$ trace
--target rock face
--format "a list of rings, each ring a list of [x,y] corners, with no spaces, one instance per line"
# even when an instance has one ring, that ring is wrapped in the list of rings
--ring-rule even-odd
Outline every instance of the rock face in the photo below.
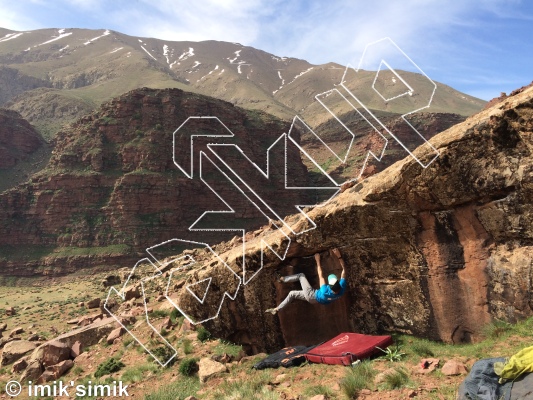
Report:
[[[35,349],[36,347],[35,343],[23,340],[19,340],[15,341],[11,341],[4,346],[0,361],[0,365],[4,366],[18,360]]]
[[[29,154],[33,153],[40,147],[44,145],[44,141],[40,134],[25,120],[15,111],[4,109],[0,109],[0,169],[12,167],[18,162],[27,158]]]
[[[65,360],[69,359],[71,351],[70,347],[65,343],[58,340],[53,340],[43,344],[36,350],[32,354],[30,358],[30,362],[34,360],[38,360],[46,367],[56,364]]]
[[[208,358],[202,358],[199,362],[199,369],[198,374],[200,382],[204,383],[212,377],[227,372],[227,367],[223,364],[212,360]]]
[[[299,235],[289,234],[291,241],[286,260],[282,261],[270,252],[265,253],[264,269],[245,286],[238,286],[234,276],[211,259],[201,263],[188,276],[187,284],[181,289],[178,301],[179,307],[196,320],[206,318],[209,310],[217,310],[224,289],[236,296],[234,301],[225,300],[217,317],[204,324],[215,335],[246,345],[250,351],[272,351],[288,344],[316,344],[344,330],[372,333],[398,331],[455,343],[476,341],[482,326],[494,318],[515,321],[533,314],[531,297],[533,265],[533,88],[528,88],[494,107],[480,113],[434,137],[431,142],[441,155],[425,169],[412,158],[402,160],[342,193],[326,205],[307,212],[316,225],[315,230],[305,218],[295,216],[285,219],[296,229],[308,231]],[[274,317],[263,311],[278,304],[290,290],[300,288],[298,284],[279,284],[273,271],[278,268],[282,274],[304,272],[313,286],[319,287],[312,254],[339,246],[347,265],[348,294],[340,300],[327,306],[295,302]],[[287,239],[278,231],[267,226],[250,238],[247,249],[247,268],[259,269],[261,241],[269,233],[270,242],[280,248],[287,245]],[[211,287],[202,305],[185,287],[212,277]],[[234,249],[220,255],[234,271],[240,272],[239,252]],[[324,273],[341,272],[338,262],[327,253],[322,253]],[[428,162],[433,155],[421,146],[415,153],[420,160]]]
[[[51,365],[70,357],[71,352],[70,350],[77,342],[80,343],[80,347],[88,347],[98,343],[101,338],[105,337],[116,328],[116,321],[112,318],[106,318],[97,321],[89,325],[71,331],[56,337],[53,341],[47,342],[36,348],[31,357],[33,359],[43,360],[46,354],[50,355],[50,362],[46,365]]]
[[[190,116],[217,116],[235,135],[230,138],[226,136],[222,142],[238,144],[251,160],[263,165],[266,150],[289,127],[287,123],[261,112],[242,110],[226,102],[173,89],[158,90],[139,89],[103,105],[99,111],[83,118],[69,128],[57,133],[54,150],[48,166],[29,181],[0,195],[0,244],[7,257],[0,257],[0,273],[14,275],[69,273],[81,268],[99,265],[131,265],[150,247],[169,239],[191,236],[187,229],[201,213],[214,207],[223,210],[228,208],[200,179],[189,179],[173,162],[173,132]],[[247,226],[257,227],[267,222],[267,218],[249,209],[236,211]],[[219,123],[203,120],[196,124],[196,134],[228,134]],[[296,166],[291,172],[295,180],[305,180],[305,169],[295,146],[288,154]],[[186,132],[175,147],[176,158],[184,158],[187,167],[190,150],[190,138]],[[238,169],[254,167],[241,156],[235,155],[232,166]],[[217,141],[212,138],[195,140],[195,151],[205,150],[207,143]],[[290,199],[291,204],[305,203],[306,199],[296,192]],[[230,204],[240,194],[235,191],[225,193]],[[221,241],[219,234],[217,239],[204,239],[213,243]],[[206,169],[206,175],[221,173]],[[275,193],[277,185],[267,188]],[[278,202],[285,205],[286,197]],[[232,232],[224,237],[232,238]]]

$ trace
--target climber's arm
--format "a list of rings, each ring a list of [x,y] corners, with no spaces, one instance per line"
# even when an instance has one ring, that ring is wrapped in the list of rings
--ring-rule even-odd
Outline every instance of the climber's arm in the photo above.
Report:
[[[319,279],[319,283],[320,287],[326,283],[325,276],[324,278],[323,273],[320,258],[320,254],[318,253],[315,254],[315,259],[317,266],[317,271]]]
[[[340,263],[342,268],[341,279],[345,279],[345,264],[339,249],[337,248],[336,248],[332,250],[333,254],[337,257]]]

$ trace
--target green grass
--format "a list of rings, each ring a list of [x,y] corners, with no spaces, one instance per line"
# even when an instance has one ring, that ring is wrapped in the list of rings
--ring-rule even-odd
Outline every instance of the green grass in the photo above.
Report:
[[[397,344],[394,346],[390,346],[385,349],[384,349],[377,347],[380,350],[384,353],[380,358],[386,359],[387,360],[391,362],[395,362],[400,361],[403,359],[406,354],[400,351],[402,347],[401,345]]]
[[[149,394],[144,397],[145,400],[182,400],[189,396],[195,395],[200,388],[200,384],[197,377],[181,377],[173,383],[169,385],[163,387],[159,389],[153,393]]]
[[[206,329],[202,326],[199,326],[198,330],[197,331],[197,339],[202,342],[205,342],[211,339],[211,333]]]
[[[84,370],[81,366],[77,365],[71,370],[72,374],[77,375],[75,376],[79,375],[84,372]]]
[[[415,342],[410,346],[411,351],[415,354],[422,357],[433,357],[435,354],[429,341],[421,341],[423,340]]]
[[[184,355],[185,354],[187,355],[193,352],[194,348],[190,339],[185,338],[182,343]]]
[[[181,375],[186,376],[190,376],[194,374],[198,369],[197,361],[199,361],[195,358],[186,358],[181,361],[178,369]]]
[[[482,332],[485,337],[492,339],[496,339],[509,334],[515,329],[515,326],[507,322],[499,320],[496,320],[491,323],[483,327]]]
[[[121,361],[115,358],[110,358],[105,361],[98,366],[96,371],[94,374],[95,378],[99,378],[105,375],[107,375],[118,371],[125,366]]]
[[[172,367],[170,366],[174,365],[177,360],[177,356],[174,356],[174,350],[167,346],[162,345],[152,350],[153,355],[158,359],[161,363],[166,364],[167,367]],[[150,356],[150,360],[151,358],[154,362],[158,362],[151,357],[153,356]]]
[[[483,327],[482,331],[485,338],[479,342],[475,343],[452,345],[406,335],[399,335],[395,338],[397,342],[402,343],[402,350],[407,354],[405,359],[414,362],[418,362],[421,357],[433,357],[444,358],[463,357],[475,359],[480,359],[492,357],[496,354],[506,357],[514,354],[526,346],[524,343],[533,341],[533,316],[515,324],[510,324],[500,321],[496,321]],[[504,345],[502,352],[497,348],[501,345]],[[521,337],[519,339],[512,337]]]
[[[41,245],[9,246],[11,245],[0,245],[0,260],[18,261],[39,259],[49,254],[53,251],[54,247]],[[3,281],[0,283],[3,287],[5,285]]]
[[[373,368],[371,361],[365,361],[351,368],[347,369],[345,376],[341,382],[341,388],[348,399],[356,399],[362,389],[371,389],[373,384],[373,379],[377,372]]]
[[[263,370],[256,373],[250,374],[249,378],[244,381],[233,381],[229,382],[226,380],[219,385],[213,395],[213,400],[238,399],[246,400],[255,398],[264,399],[279,399],[279,394],[271,391],[266,387],[272,379],[272,371],[268,370]]]
[[[395,368],[394,372],[388,373],[384,375],[384,380],[382,384],[382,388],[390,390],[399,389],[407,386],[411,383],[410,380],[408,371],[403,367]]]
[[[335,396],[335,392],[329,387],[324,385],[318,384],[320,385],[315,385],[309,386],[304,389],[304,394],[307,396],[312,397],[318,395],[323,395],[327,397],[327,398],[331,398]]]
[[[117,254],[127,254],[130,250],[130,246],[123,244],[118,244],[102,247],[86,247],[88,248],[71,247],[57,248],[53,253],[53,257],[64,257],[75,256],[94,255]]]
[[[152,317],[155,318],[164,318],[169,316],[169,312],[168,310],[164,310],[158,309],[159,310],[154,310],[151,314]]]
[[[214,355],[220,355],[227,354],[233,357],[237,357],[241,352],[242,350],[242,346],[240,345],[233,344],[229,342],[223,341],[222,341],[214,347],[213,350]]]
[[[170,313],[170,318],[172,323],[175,324],[177,324],[176,323],[182,315],[180,311],[176,308],[175,309],[174,307]]]
[[[128,383],[139,382],[146,378],[147,376],[156,374],[160,370],[157,366],[152,363],[147,363],[137,366],[130,367],[125,369],[121,376],[121,380]]]

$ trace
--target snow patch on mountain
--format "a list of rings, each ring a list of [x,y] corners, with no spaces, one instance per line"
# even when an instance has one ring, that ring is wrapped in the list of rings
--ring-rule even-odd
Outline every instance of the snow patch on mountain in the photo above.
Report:
[[[315,67],[310,67],[310,68],[302,72],[294,77],[290,83],[289,81],[289,84],[293,83],[296,79],[302,76],[313,69]]]
[[[156,61],[158,60],[147,50],[141,45],[141,47],[150,57]]]
[[[239,50],[234,52],[235,56],[233,59],[230,59],[230,57],[227,58],[232,64],[235,63],[235,62],[239,57],[242,50]]]
[[[169,50],[168,45],[165,44],[163,47],[163,54],[165,57],[167,61],[167,65],[168,63],[170,66],[170,61],[168,55],[169,57]]]
[[[58,36],[56,37],[52,36],[52,39],[35,46],[33,47],[36,47],[53,42],[59,40],[72,34],[72,32],[66,32],[65,34],[65,29],[59,29],[58,32]]]
[[[84,43],[84,45],[86,45],[90,44],[95,41],[110,34],[111,33],[110,31],[106,29],[102,35],[96,37],[91,39]]]
[[[24,33],[22,32],[20,33],[13,33],[5,35],[3,38],[0,38],[0,42],[4,42],[9,40],[14,39],[22,35]]]
[[[185,52],[182,53],[178,58],[179,61],[183,61],[195,55],[194,50],[194,48],[190,47],[189,46],[189,50]]]

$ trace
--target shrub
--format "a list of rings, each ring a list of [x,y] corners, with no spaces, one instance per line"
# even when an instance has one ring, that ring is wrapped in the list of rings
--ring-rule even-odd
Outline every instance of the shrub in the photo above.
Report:
[[[392,362],[401,361],[401,359],[406,355],[399,350],[401,350],[401,346],[397,345],[395,346],[390,346],[385,349],[375,346],[385,354],[381,357],[387,360]]]
[[[170,314],[170,318],[172,323],[175,324],[178,318],[182,316],[182,314],[177,308],[173,308],[173,309]]]
[[[184,376],[190,376],[196,372],[198,371],[197,359],[195,358],[187,358],[183,360],[182,361],[179,366],[179,372]]]
[[[168,316],[169,314],[170,313],[166,310],[157,309],[159,310],[154,310],[151,314],[152,317],[157,318],[163,318]]]
[[[206,329],[202,326],[201,325],[198,329],[197,333],[197,337],[202,343],[211,339],[211,333]]]
[[[407,370],[401,367],[400,368],[396,368],[394,372],[388,373],[384,376],[384,381],[383,383],[385,388],[392,390],[401,388],[406,386],[409,382],[409,376]]]
[[[177,357],[175,356],[175,352],[172,348],[165,346],[161,346],[156,348],[152,351],[152,353],[158,360],[164,364],[167,363],[166,366],[168,367],[173,365],[176,361]]]
[[[371,388],[375,372],[370,362],[369,361],[365,361],[352,368],[348,369],[345,376],[341,382],[341,388],[349,399],[356,399],[362,389]]]
[[[94,375],[95,378],[99,378],[102,376],[110,374],[118,371],[125,366],[121,361],[115,358],[110,358],[99,365]]]
[[[183,339],[183,351],[185,355],[192,353],[193,349],[192,343],[190,339],[185,339],[187,338]]]

